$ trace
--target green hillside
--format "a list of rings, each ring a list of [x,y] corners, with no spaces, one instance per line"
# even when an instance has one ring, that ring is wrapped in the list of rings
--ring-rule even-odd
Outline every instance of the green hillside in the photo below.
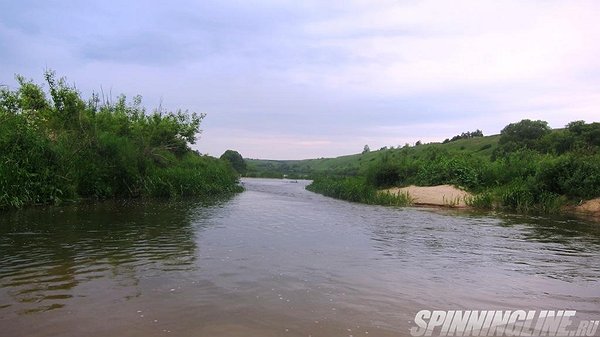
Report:
[[[315,192],[341,199],[375,204],[398,205],[406,204],[408,198],[382,198],[378,191],[389,187],[415,185],[419,186],[454,185],[471,192],[474,196],[468,203],[475,207],[489,209],[506,209],[525,212],[559,212],[569,205],[578,205],[583,201],[600,197],[600,123],[571,122],[563,129],[551,129],[545,121],[522,120],[508,125],[497,135],[484,137],[479,130],[473,133],[468,132],[439,143],[434,143],[379,150],[341,157],[291,161],[248,160],[249,176],[308,178],[315,180],[307,188]]]
[[[479,157],[489,158],[498,144],[499,135],[490,136],[461,139],[446,143],[432,143],[415,146],[398,148],[387,148],[360,154],[347,155],[334,158],[327,158],[296,160],[278,160],[246,159],[248,170],[247,176],[254,177],[281,177],[286,176],[294,178],[310,177],[324,174],[331,175],[350,176],[357,175],[367,169],[370,165],[386,156],[396,158],[407,152],[419,156],[433,149],[451,154],[468,154]]]

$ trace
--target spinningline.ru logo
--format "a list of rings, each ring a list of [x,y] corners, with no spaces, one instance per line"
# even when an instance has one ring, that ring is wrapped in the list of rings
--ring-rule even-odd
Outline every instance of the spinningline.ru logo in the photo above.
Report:
[[[586,337],[595,336],[600,322],[599,320],[581,320],[575,323],[574,319],[576,314],[576,310],[521,310],[436,310],[421,310],[415,316],[414,323],[417,325],[410,328],[410,334],[415,337],[426,336],[492,336],[527,337],[544,336],[567,337]]]

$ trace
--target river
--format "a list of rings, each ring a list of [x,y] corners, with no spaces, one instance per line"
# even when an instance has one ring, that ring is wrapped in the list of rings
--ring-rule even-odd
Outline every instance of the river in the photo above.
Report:
[[[600,319],[600,225],[575,219],[523,216],[433,209],[381,207],[339,201],[306,191],[306,181],[243,179],[246,191],[228,200],[209,202],[113,202],[30,209],[0,214],[0,334],[4,336],[260,336],[406,336],[418,310],[575,309],[579,319]]]

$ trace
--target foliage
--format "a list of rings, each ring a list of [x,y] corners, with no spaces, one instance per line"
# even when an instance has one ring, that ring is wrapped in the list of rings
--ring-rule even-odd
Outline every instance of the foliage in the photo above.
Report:
[[[527,119],[525,119],[517,123],[512,123],[503,128],[499,142],[501,145],[513,142],[521,146],[533,148],[533,143],[549,133],[551,129],[549,127],[547,122],[539,120],[534,121]]]
[[[261,172],[253,171],[248,171],[245,175],[245,177],[258,178],[266,178],[279,179],[283,179],[284,177],[285,176],[281,173],[276,171],[259,171]]]
[[[197,154],[188,147],[195,141],[203,115],[183,111],[169,112],[157,110],[148,114],[141,104],[141,97],[136,96],[130,104],[124,96],[120,96],[114,104],[109,101],[101,102],[98,95],[93,95],[89,101],[84,101],[76,89],[66,84],[65,79],[57,79],[53,72],[47,72],[45,76],[48,94],[40,86],[17,75],[19,86],[15,91],[5,88],[0,89],[0,208],[19,207],[30,204],[58,203],[79,198],[91,198],[98,199],[127,197],[207,195],[231,192],[238,189],[236,174],[225,162]]]
[[[497,149],[496,156],[522,149],[536,149],[539,141],[552,132],[547,122],[539,120],[533,121],[528,119],[524,119],[519,122],[510,124],[502,129],[499,141],[499,148]]]
[[[395,206],[405,206],[410,204],[411,200],[408,194],[403,194],[393,195],[389,193],[379,191],[371,185],[367,183],[364,178],[358,177],[335,178],[324,176],[316,179],[307,187],[308,190],[332,197],[344,200],[369,204],[373,204]]]
[[[494,199],[493,195],[489,192],[485,192],[478,194],[471,197],[465,200],[466,204],[472,207],[480,209],[486,209],[488,210],[493,209],[494,205]]]
[[[387,187],[396,185],[400,182],[401,178],[400,166],[390,161],[388,156],[383,156],[381,160],[375,164],[370,166],[366,174],[367,182],[372,185],[379,188],[383,187]]]
[[[567,196],[577,198],[590,199],[600,195],[600,155],[589,156],[585,156],[574,154],[567,154],[558,157],[550,156],[545,157],[539,164],[534,177],[537,184],[546,191]]]
[[[370,148],[369,145],[365,145],[363,149],[362,154],[365,154],[370,152]]]
[[[525,120],[507,126],[499,137],[481,137],[458,140],[444,144],[427,144],[417,147],[405,147],[398,149],[374,152],[359,158],[344,157],[319,161],[329,167],[327,184],[322,183],[321,178],[315,179],[313,190],[323,193],[329,188],[334,190],[331,196],[357,201],[356,195],[368,195],[354,192],[359,190],[380,189],[392,186],[453,184],[467,189],[476,195],[466,201],[471,206],[484,209],[499,208],[522,212],[537,212],[552,213],[559,212],[566,203],[600,197],[600,123],[571,122],[563,129],[550,131],[546,122]],[[343,168],[349,168],[352,163],[358,164],[359,169],[352,174],[352,180],[348,181],[339,164],[342,159],[349,163]],[[294,165],[303,165],[300,161]],[[351,189],[350,182],[355,182]],[[362,197],[357,199],[371,200]]]
[[[227,160],[225,161],[229,162],[235,171],[242,175],[246,173],[247,169],[246,163],[241,154],[236,151],[232,150],[227,150],[221,155],[220,159]]]
[[[444,144],[458,140],[463,139],[469,139],[477,137],[482,137],[484,136],[482,131],[478,129],[476,131],[470,132],[464,132],[459,135],[454,136],[450,139],[446,138],[443,142]]]

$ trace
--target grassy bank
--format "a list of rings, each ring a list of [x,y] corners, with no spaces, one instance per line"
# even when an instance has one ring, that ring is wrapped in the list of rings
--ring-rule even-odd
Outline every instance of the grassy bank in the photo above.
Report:
[[[356,201],[370,200],[371,191],[393,186],[405,186],[409,185],[428,186],[447,184],[459,186],[475,195],[466,202],[474,207],[485,209],[501,209],[522,212],[559,213],[568,205],[573,205],[585,200],[600,197],[600,123],[572,122],[563,129],[550,130],[545,122],[524,120],[507,126],[500,135],[462,139],[434,144],[429,144],[382,150],[355,156],[352,164],[347,164],[342,171],[333,167],[329,172],[314,172],[315,178],[310,190],[334,197]],[[349,183],[347,175],[361,182],[361,189]],[[349,161],[346,156],[339,164]]]
[[[315,180],[307,187],[308,190],[335,198],[349,201],[370,204],[397,206],[405,206],[410,205],[411,201],[407,194],[402,194],[394,195],[387,193],[380,193],[375,187],[370,184],[362,177],[350,177],[338,178],[322,177]]]
[[[226,161],[201,155],[190,149],[189,145],[194,143],[203,115],[179,111],[174,112],[160,111],[147,112],[141,103],[141,97],[137,96],[129,103],[125,96],[120,96],[113,102],[94,95],[88,100],[84,100],[75,88],[66,84],[65,79],[57,79],[51,71],[45,75],[48,93],[39,85],[17,76],[18,88],[13,90],[3,87],[0,92],[0,208],[15,208],[35,204],[54,204],[81,199],[99,199],[118,198],[208,196],[233,193],[239,190],[237,174]]]

